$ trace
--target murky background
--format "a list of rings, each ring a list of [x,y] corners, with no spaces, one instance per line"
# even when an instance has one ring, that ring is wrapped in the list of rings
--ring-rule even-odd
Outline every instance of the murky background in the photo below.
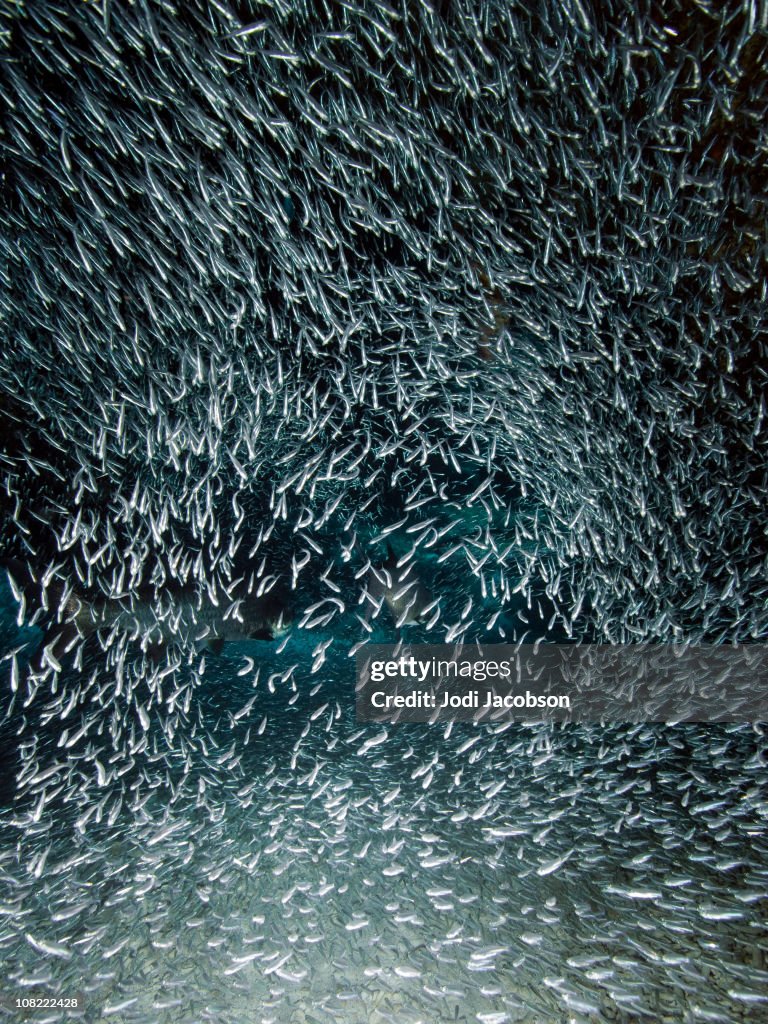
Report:
[[[354,720],[354,653],[367,642],[763,643],[768,635],[766,340],[768,14],[764,4],[539,3],[233,2],[226,0],[7,0],[0,8],[0,965],[0,1019],[106,1022],[606,1024],[762,1021],[768,1014],[765,728],[756,725],[360,726]],[[17,998],[78,998],[78,1008],[29,1009]]]

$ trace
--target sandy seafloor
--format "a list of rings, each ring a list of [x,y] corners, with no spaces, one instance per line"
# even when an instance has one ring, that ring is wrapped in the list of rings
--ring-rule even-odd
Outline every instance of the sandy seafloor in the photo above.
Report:
[[[2,1011],[6,1019],[105,1022],[350,1022],[468,1022],[534,1024],[658,1021],[761,1021],[768,1012],[768,860],[766,856],[764,730],[750,726],[540,726],[513,724],[357,725],[354,718],[352,662],[340,653],[311,677],[309,640],[293,639],[278,656],[274,644],[229,644],[218,657],[209,656],[198,695],[201,721],[219,742],[190,752],[188,766],[162,757],[144,759],[119,811],[109,788],[91,794],[89,821],[82,822],[83,807],[53,801],[41,815],[7,801],[0,864],[4,892],[0,944],[6,986],[80,997],[78,1013]],[[268,680],[274,665],[299,665],[290,681]],[[252,710],[233,723],[232,716],[256,694]]]

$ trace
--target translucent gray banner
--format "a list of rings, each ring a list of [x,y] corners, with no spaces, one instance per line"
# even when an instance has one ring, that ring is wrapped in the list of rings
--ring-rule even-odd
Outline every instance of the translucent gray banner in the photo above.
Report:
[[[496,721],[505,720],[582,722],[751,722],[768,720],[768,643],[733,646],[653,644],[621,645],[465,645],[368,645],[357,654],[356,712],[358,720],[382,722]]]

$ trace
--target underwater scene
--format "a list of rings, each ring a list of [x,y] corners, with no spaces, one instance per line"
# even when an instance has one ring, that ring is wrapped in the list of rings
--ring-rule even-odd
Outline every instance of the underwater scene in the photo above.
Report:
[[[767,289],[768,285],[768,6],[759,2],[516,0],[2,0],[0,29],[0,1021],[103,1024],[756,1024],[768,1020],[768,756],[765,671],[742,680],[741,714],[692,720],[684,712],[694,679],[671,716],[637,700],[635,719],[497,715],[478,720],[370,721],[360,712],[360,664],[386,644],[395,657],[421,644],[472,650],[655,646],[761,651],[768,637]]]

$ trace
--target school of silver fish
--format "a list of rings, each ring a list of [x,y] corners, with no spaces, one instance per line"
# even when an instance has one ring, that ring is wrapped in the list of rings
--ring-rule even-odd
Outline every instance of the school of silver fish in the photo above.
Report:
[[[764,2],[425,0],[6,0],[0,7],[0,765],[0,1019],[105,1022],[604,1024],[759,1022],[768,1016],[768,759],[764,725],[356,725],[353,656],[369,642],[764,643],[768,634],[767,284],[768,280],[768,5]],[[79,1002],[35,1011],[15,1001],[38,996]]]

